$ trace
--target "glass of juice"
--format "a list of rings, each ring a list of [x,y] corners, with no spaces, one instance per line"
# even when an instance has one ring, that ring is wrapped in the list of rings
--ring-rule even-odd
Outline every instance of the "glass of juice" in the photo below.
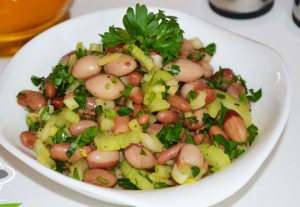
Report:
[[[7,56],[11,56],[15,54],[22,46],[32,38],[38,34],[54,25],[59,23],[65,20],[70,18],[69,12],[69,8],[73,0],[0,0],[0,57]]]

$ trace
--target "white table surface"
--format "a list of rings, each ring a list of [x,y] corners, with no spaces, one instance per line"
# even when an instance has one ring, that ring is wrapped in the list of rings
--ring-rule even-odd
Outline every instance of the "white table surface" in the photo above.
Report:
[[[75,0],[70,10],[72,18],[92,12],[118,7],[133,7],[137,2],[151,6],[176,9],[202,18],[236,33],[257,41],[269,46],[279,52],[288,66],[293,86],[291,112],[286,126],[277,144],[261,167],[247,184],[236,193],[225,200],[212,207],[225,207],[230,206],[239,207],[270,206],[274,207],[289,206],[300,206],[300,166],[299,162],[300,156],[300,144],[299,127],[300,107],[296,104],[300,102],[300,97],[297,91],[300,87],[300,29],[294,23],[292,19],[292,14],[293,0],[276,0],[272,10],[260,17],[248,20],[236,20],[230,19],[220,16],[212,11],[208,5],[208,0],[157,0],[147,1],[143,0],[139,1],[131,0],[111,0],[107,1],[93,0]],[[15,170],[16,175],[14,179],[8,183],[3,185],[0,197],[0,204],[5,203],[23,203],[20,207],[33,207],[37,206],[50,207],[54,206],[61,207],[70,206],[74,207],[95,206],[111,207],[116,205],[105,203],[80,194],[56,183],[29,167],[13,155],[0,145],[0,164],[9,166]],[[0,73],[2,72],[11,58],[0,58]],[[197,199],[201,203],[201,194]]]

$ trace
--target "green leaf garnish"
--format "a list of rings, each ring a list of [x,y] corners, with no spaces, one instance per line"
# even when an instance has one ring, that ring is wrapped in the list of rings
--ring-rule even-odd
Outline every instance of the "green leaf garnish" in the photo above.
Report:
[[[212,43],[210,44],[204,48],[203,47],[202,52],[204,52],[208,54],[212,57],[216,51],[216,44],[214,43]]]
[[[83,52],[82,48],[79,48],[78,51],[75,51],[76,57],[77,55],[77,59],[79,59],[84,56],[87,56],[88,55],[88,51],[85,49]]]
[[[194,99],[196,99],[198,94],[194,91],[191,90],[188,94],[187,96],[187,100],[189,101],[190,104]]]
[[[192,166],[194,167],[191,167],[192,173],[194,178],[198,176],[200,172],[200,168],[196,166]]]
[[[248,99],[253,102],[257,102],[262,96],[262,90],[260,89],[256,92],[255,93],[253,89],[251,89],[249,90],[252,95],[247,96]]]
[[[258,134],[258,128],[253,124],[251,125],[247,128],[248,133],[248,137],[247,139],[249,143],[250,147],[251,146],[254,140]]]
[[[134,110],[128,107],[126,107],[122,106],[117,112],[119,116],[130,116],[134,111]]]

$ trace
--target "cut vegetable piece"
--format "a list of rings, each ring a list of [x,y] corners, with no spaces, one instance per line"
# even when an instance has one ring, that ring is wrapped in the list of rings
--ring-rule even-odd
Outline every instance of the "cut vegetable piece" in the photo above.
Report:
[[[74,163],[69,167],[70,173],[71,174],[69,174],[72,179],[73,177],[73,176],[75,169],[77,169],[78,177],[79,175],[79,180],[81,181],[83,180],[83,176],[86,170],[87,171],[89,169],[88,165],[86,161],[87,160],[82,160],[84,161],[81,161]]]
[[[89,49],[89,51],[94,52],[104,53],[103,52],[103,44],[101,44],[91,43]]]
[[[139,136],[140,139],[143,146],[144,146],[148,149],[154,153],[161,152],[162,152],[164,146],[153,133],[150,135],[144,133],[140,133]]]
[[[226,93],[216,89],[214,90],[218,97],[218,94],[220,94],[225,96],[225,99],[220,99],[217,97],[215,101],[210,104],[208,104],[205,106],[208,111],[208,113],[211,117],[215,118],[221,109],[221,101],[225,107],[229,109],[231,109],[237,112],[243,119],[247,128],[251,125],[252,125],[252,118],[250,117],[250,113],[246,106],[244,105],[239,101],[230,95]]]
[[[151,71],[155,66],[156,65],[152,58],[149,56],[144,54],[144,51],[139,48],[139,47],[134,44],[132,44],[126,43],[123,47],[123,52],[129,54],[130,54],[145,68],[149,71]]]
[[[231,162],[227,154],[226,154],[220,149],[213,145],[207,145],[201,144],[196,146],[198,146],[198,147],[201,151],[203,155],[205,160],[207,161],[209,165],[215,167],[220,170],[228,166]]]
[[[190,104],[190,105],[193,111],[194,110],[198,109],[204,106],[205,104],[205,100],[207,96],[207,94],[203,92],[201,92],[197,95],[196,99],[193,100]]]
[[[161,70],[153,70],[148,74],[151,75],[153,74],[152,84],[157,82],[158,80],[162,80],[166,82],[170,81],[170,80],[174,79],[174,75],[173,75],[167,71]]]
[[[166,110],[170,108],[170,104],[166,101],[162,99],[160,99],[154,98],[151,103],[150,102],[147,106],[147,109],[151,112],[161,111],[162,110]]]
[[[113,54],[109,54],[104,56],[97,61],[97,63],[100,67],[101,66],[114,61],[121,57],[122,55],[122,53],[115,53]]]
[[[37,139],[33,148],[36,153],[37,153],[38,157],[37,161],[46,166],[50,168],[55,169],[56,167],[55,161],[50,158],[50,154],[49,149],[48,149],[45,147],[40,139]]]
[[[138,134],[139,133],[128,131],[130,132],[127,132],[116,134],[97,135],[94,140],[94,143],[98,150],[99,149],[101,151],[110,151],[123,149],[133,143],[139,143],[140,141]]]
[[[172,177],[177,183],[182,184],[187,180],[189,176],[184,174],[181,172],[179,170],[176,164],[174,164],[171,174],[172,174]]]
[[[80,120],[80,115],[72,111],[65,107],[66,108],[62,108],[61,116],[66,120],[73,124],[75,124],[79,122]]]
[[[129,123],[128,125],[129,127],[132,132],[141,133],[143,132],[143,129],[138,122],[137,119],[132,119]]]
[[[140,189],[145,190],[153,190],[154,188],[154,182],[152,183],[147,179],[145,177],[147,173],[148,172],[144,170],[140,170],[133,167],[124,159],[121,163],[120,166],[120,168],[124,177],[127,178]]]
[[[79,107],[78,103],[75,101],[73,97],[70,97],[68,98],[64,100],[63,99],[64,104],[69,108],[67,109],[73,110]]]
[[[197,37],[193,38],[188,41],[194,46],[194,49],[199,49],[204,47],[204,45],[202,41]]]

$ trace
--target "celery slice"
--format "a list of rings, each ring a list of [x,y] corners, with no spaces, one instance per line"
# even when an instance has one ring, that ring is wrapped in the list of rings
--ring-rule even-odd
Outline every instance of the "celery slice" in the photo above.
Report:
[[[123,176],[127,178],[140,189],[145,190],[153,190],[154,188],[154,183],[155,182],[151,183],[146,178],[139,174],[147,175],[147,171],[143,170],[137,169],[133,167],[124,159],[121,163],[120,166]]]
[[[152,102],[147,105],[147,109],[151,112],[154,112],[168,109],[170,108],[170,104],[166,101],[162,99],[158,99],[154,98],[152,101]]]
[[[246,106],[244,105],[239,101],[230,95],[224,92],[215,89],[216,94],[220,94],[225,96],[225,98],[224,99],[220,99],[217,97],[215,101],[210,104],[207,104],[205,107],[207,108],[208,112],[209,115],[214,118],[216,117],[218,113],[221,109],[221,101],[225,107],[229,109],[231,109],[237,112],[243,119],[247,128],[251,125],[252,125],[252,118],[250,117],[250,113]]]
[[[144,51],[134,44],[132,44],[126,43],[123,47],[124,54],[125,53],[130,54],[136,59],[137,59],[140,64],[149,71],[151,71],[155,66],[156,65],[152,58],[149,56],[144,54]]]
[[[70,171],[70,177],[74,178],[73,177],[73,175],[76,168],[77,168],[77,170],[80,181],[84,180],[83,179],[84,172],[88,170],[89,168],[87,163],[86,160],[82,160],[84,161],[81,161],[74,163],[69,167]]]
[[[50,153],[47,148],[43,145],[43,142],[39,139],[37,139],[33,148],[36,153],[37,153],[38,157],[37,161],[46,166],[50,168],[55,169],[56,167],[55,161],[50,158]]]

